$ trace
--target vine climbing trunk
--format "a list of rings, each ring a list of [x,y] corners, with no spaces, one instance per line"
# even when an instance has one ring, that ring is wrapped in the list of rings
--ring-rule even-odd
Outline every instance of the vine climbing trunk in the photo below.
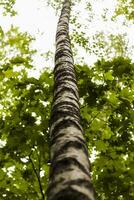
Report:
[[[76,80],[72,53],[70,45],[69,34],[69,20],[71,5],[71,0],[64,0],[63,6],[58,24],[56,36],[56,50],[55,61],[54,76],[55,80],[51,119],[50,133],[51,141],[51,148],[50,152],[51,156],[51,161],[50,178],[47,193],[48,200],[94,200],[94,193],[93,188],[91,182],[90,173],[89,169],[90,169],[88,156],[88,152],[86,144],[83,135],[83,130],[80,124],[80,120],[79,97],[78,90]]]

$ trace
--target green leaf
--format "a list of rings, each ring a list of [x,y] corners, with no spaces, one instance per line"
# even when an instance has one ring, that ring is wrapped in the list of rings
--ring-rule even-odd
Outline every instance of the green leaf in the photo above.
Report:
[[[107,128],[105,128],[102,134],[102,138],[105,139],[110,139],[112,135],[112,132],[108,126]]]
[[[106,151],[108,147],[108,142],[100,141],[101,140],[95,142],[97,152],[98,151],[106,152]]]
[[[104,76],[106,80],[110,80],[110,81],[114,80],[114,77],[112,76],[112,72],[108,71],[110,72],[105,73]]]
[[[4,72],[5,76],[8,78],[13,78],[18,76],[20,74],[17,72],[13,72],[12,70],[8,70]]]

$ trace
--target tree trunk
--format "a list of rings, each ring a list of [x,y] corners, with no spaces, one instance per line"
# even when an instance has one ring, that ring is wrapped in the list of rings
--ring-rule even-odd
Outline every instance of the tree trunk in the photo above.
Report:
[[[83,135],[83,130],[80,124],[80,119],[79,98],[77,85],[76,80],[72,53],[70,45],[69,34],[69,20],[71,5],[71,0],[65,0],[63,6],[58,24],[56,36],[56,46],[55,65],[54,74],[55,78],[54,95],[51,118],[50,134],[51,140],[51,161],[50,178],[47,193],[48,200],[94,200],[94,193],[90,177],[88,153],[87,147]]]

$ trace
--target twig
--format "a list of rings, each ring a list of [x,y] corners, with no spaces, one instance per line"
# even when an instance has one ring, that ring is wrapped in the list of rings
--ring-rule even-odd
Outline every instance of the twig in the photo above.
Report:
[[[42,200],[44,200],[44,195],[42,187],[40,178],[40,174],[38,174],[38,173],[31,158],[29,155],[29,159],[31,163],[35,174],[38,180],[40,191],[42,196]],[[39,171],[39,173],[40,173],[40,172]]]

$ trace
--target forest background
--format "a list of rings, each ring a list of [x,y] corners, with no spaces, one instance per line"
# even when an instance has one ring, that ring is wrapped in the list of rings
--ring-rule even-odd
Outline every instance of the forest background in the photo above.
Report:
[[[129,200],[134,199],[134,138],[133,134],[134,130],[134,68],[133,60],[134,38],[134,27],[133,23],[134,17],[134,4],[133,0],[126,1],[122,0],[115,1],[98,0],[94,1],[77,1],[73,7],[71,17],[70,34],[79,89],[81,109],[81,120],[84,130],[89,152],[92,170],[92,179],[96,192],[97,199],[103,200],[108,199]],[[61,1],[27,1],[16,0],[8,1],[0,0],[0,7],[1,14],[0,43],[0,135],[0,200],[11,199],[25,199],[30,200],[43,199],[47,185],[50,162],[49,161],[49,121],[52,97],[53,79],[52,68],[53,70],[54,43],[57,21],[61,5]]]

